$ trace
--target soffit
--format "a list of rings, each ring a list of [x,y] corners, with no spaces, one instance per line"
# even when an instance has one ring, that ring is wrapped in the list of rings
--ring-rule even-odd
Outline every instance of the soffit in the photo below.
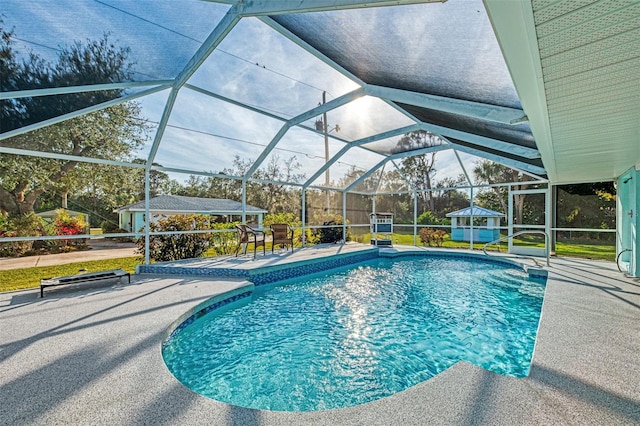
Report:
[[[534,0],[505,6],[503,1],[485,0],[495,29],[530,123],[550,179],[556,183],[593,182],[615,179],[640,160],[640,2],[628,0]],[[530,59],[523,56],[523,49],[531,55]]]

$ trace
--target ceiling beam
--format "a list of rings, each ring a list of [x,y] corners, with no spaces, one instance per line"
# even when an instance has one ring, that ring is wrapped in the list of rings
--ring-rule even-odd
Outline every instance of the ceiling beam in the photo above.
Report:
[[[520,161],[504,157],[496,154],[488,153],[484,151],[456,144],[457,143],[447,140],[456,151],[463,152],[483,158],[496,162],[520,171],[534,174],[537,179],[545,179],[538,175],[545,175],[547,171],[543,168]]]
[[[373,85],[366,85],[366,91],[367,95],[374,96],[384,99],[434,110],[466,116],[484,120],[512,125],[521,123],[528,120],[523,110],[514,108],[510,108],[457,99],[444,97]]]
[[[147,162],[148,168],[152,164],[154,160],[165,130],[179,91],[196,71],[241,19],[237,12],[237,7],[233,5],[209,35],[205,41],[198,49],[175,79],[173,83],[172,89],[165,104],[164,111],[159,123],[155,137],[148,155]]]
[[[405,152],[394,154],[385,158],[368,170],[360,177],[353,182],[344,189],[343,190],[344,192],[348,192],[355,186],[375,172],[375,171],[388,162],[396,159],[403,158],[425,154],[450,149],[452,148],[451,145],[443,144],[444,145],[433,146]]]
[[[308,0],[286,1],[260,0],[253,0],[251,1],[240,1],[236,3],[240,14],[244,17],[251,16],[258,16],[327,11],[374,7],[393,6],[428,3],[441,3],[447,0],[338,0]]]
[[[70,119],[94,112],[116,105],[167,89],[167,86],[158,86],[152,88],[105,102],[65,114],[46,120],[26,126],[0,134],[0,141],[16,136]]]
[[[0,153],[7,154],[45,158],[66,161],[72,161],[84,163],[89,163],[105,165],[120,166],[134,168],[144,169],[147,165],[128,162],[110,160],[97,158],[71,155],[49,152],[29,150],[6,147],[0,146]]]
[[[495,150],[507,152],[528,159],[536,159],[540,158],[540,154],[537,149],[522,146],[511,143],[490,138],[445,127],[424,122],[420,124],[421,129],[441,136],[453,138],[468,142],[483,147]]]
[[[24,90],[4,92],[0,92],[0,100],[9,99],[15,99],[29,97],[34,97],[66,94],[91,92],[98,91],[117,90],[129,88],[145,87],[150,86],[161,86],[164,88],[170,87],[174,80],[157,80],[155,81],[125,82],[115,83],[60,87]]]
[[[261,165],[263,162],[290,128],[310,119],[318,116],[327,111],[337,108],[363,96],[364,92],[364,88],[359,88],[307,111],[287,121],[261,153],[253,164],[245,174],[245,179],[249,179]]]
[[[408,133],[414,131],[419,130],[419,125],[416,124],[388,131],[354,141],[346,145],[309,178],[304,184],[305,188],[310,185],[326,171],[330,167],[336,162],[348,151],[352,148],[356,147],[402,134]]]

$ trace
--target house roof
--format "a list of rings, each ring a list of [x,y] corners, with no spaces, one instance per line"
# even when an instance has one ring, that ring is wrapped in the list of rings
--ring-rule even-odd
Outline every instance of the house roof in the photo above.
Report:
[[[62,209],[55,209],[53,210],[49,210],[37,213],[35,214],[38,216],[45,218],[51,218],[55,217],[58,213],[59,212],[57,211]],[[80,215],[87,217],[89,216],[87,213],[79,212],[72,210],[67,209],[63,209],[62,210],[66,210],[67,213],[72,217]]]
[[[228,199],[203,198],[172,195],[160,195],[149,200],[149,207],[150,211],[168,211],[188,213],[201,213],[238,214],[242,214],[242,203]],[[119,213],[129,211],[145,211],[145,201],[140,201],[135,203],[115,209]],[[246,204],[246,213],[265,213],[268,211]]]
[[[472,217],[470,216],[479,217],[504,217],[505,214],[488,209],[476,206],[472,206],[474,207],[469,207],[456,211],[450,213],[445,216],[450,217]]]

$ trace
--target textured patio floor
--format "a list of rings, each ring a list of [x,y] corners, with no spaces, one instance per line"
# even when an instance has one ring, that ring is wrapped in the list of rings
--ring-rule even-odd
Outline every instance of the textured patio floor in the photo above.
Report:
[[[111,425],[162,424],[257,425],[317,425],[540,424],[599,425],[640,424],[640,282],[622,276],[612,263],[570,259],[552,259],[537,344],[530,376],[524,379],[504,377],[462,362],[432,379],[391,397],[348,409],[306,413],[269,412],[235,407],[202,397],[183,387],[167,370],[161,357],[161,343],[169,326],[175,319],[198,303],[218,293],[244,285],[242,280],[200,280],[193,277],[136,275],[130,284],[114,284],[78,289],[64,288],[47,291],[44,299],[38,298],[37,290],[23,291],[0,294],[0,425],[48,424]],[[261,261],[286,260],[288,255],[282,253]],[[306,253],[301,250],[295,256],[319,256],[320,251]],[[325,254],[345,249],[334,245]]]

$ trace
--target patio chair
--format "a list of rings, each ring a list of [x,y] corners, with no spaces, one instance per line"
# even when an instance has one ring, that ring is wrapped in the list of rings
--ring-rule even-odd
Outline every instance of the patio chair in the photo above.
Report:
[[[276,245],[284,246],[286,250],[290,245],[293,253],[293,230],[286,224],[271,224],[271,230],[273,238],[272,245],[272,254],[275,246]]]
[[[238,235],[238,245],[235,252],[236,258],[240,249],[244,245],[243,254],[246,254],[249,243],[254,245],[254,254],[253,256],[255,259],[258,247],[263,246],[263,255],[266,255],[266,252],[264,235],[261,231],[255,230],[247,225],[239,224],[236,227]]]

